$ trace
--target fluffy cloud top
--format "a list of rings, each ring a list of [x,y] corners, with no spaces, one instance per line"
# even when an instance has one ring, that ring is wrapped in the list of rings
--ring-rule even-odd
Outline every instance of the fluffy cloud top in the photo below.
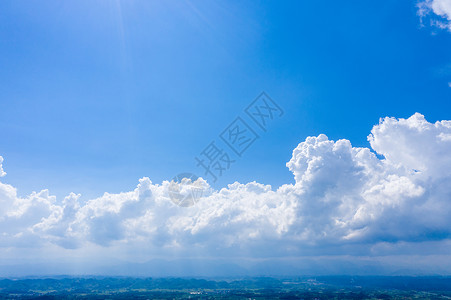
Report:
[[[418,5],[419,9],[418,13],[422,19],[423,18],[430,15],[431,13],[435,15],[430,21],[432,26],[433,25],[437,26],[443,29],[447,29],[451,31],[451,0],[427,0],[425,1],[421,1]]]
[[[149,178],[141,178],[136,188],[129,192],[117,194],[106,193],[101,197],[84,202],[80,202],[80,195],[72,193],[60,202],[46,190],[21,198],[13,186],[0,182],[0,248],[33,248],[88,249],[99,246],[104,252],[111,248],[122,254],[133,249],[145,249],[145,257],[171,257],[175,255],[186,257],[293,257],[305,255],[353,255],[396,254],[400,247],[407,247],[401,251],[419,254],[423,253],[422,243],[434,241],[449,243],[451,232],[451,121],[430,123],[419,113],[407,119],[383,118],[372,130],[368,138],[374,152],[367,148],[354,148],[348,140],[331,141],[323,134],[316,137],[309,137],[295,148],[287,166],[294,175],[296,184],[286,184],[276,189],[256,182],[244,184],[236,182],[218,191],[211,189],[203,179],[198,179],[206,191],[195,206],[181,207],[174,204],[168,196],[169,181],[154,185]],[[443,254],[443,246],[425,251],[434,254]]]

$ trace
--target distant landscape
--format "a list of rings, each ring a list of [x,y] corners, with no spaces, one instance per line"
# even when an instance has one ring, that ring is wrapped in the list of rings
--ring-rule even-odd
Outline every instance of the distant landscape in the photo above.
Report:
[[[352,276],[331,276],[284,278],[263,277],[234,279],[228,278],[160,278],[106,277],[71,277],[60,276],[43,278],[5,278],[0,280],[0,299],[125,299],[129,298],[140,299],[451,299],[451,277],[432,276],[428,277]]]

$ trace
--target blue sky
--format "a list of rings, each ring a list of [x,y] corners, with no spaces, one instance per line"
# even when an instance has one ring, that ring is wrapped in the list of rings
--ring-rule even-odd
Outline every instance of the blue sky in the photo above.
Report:
[[[0,1],[0,204],[0,232],[0,261],[32,261],[49,253],[65,262],[77,256],[88,265],[99,259],[147,261],[156,257],[179,257],[186,247],[190,257],[242,257],[276,257],[283,259],[305,255],[344,255],[333,264],[348,265],[350,255],[391,257],[388,264],[405,269],[409,264],[395,255],[420,255],[428,273],[451,274],[451,264],[442,265],[442,254],[449,259],[450,217],[451,122],[451,109],[451,4],[449,0],[401,1],[8,1]],[[213,140],[221,145],[219,135],[238,116],[246,119],[245,108],[264,90],[285,112],[270,122],[266,133],[253,124],[259,137],[216,183],[206,178],[211,188],[199,205],[183,211],[167,199],[167,180],[184,171],[205,177],[194,158]],[[9,252],[8,247],[18,247],[17,252]]]
[[[271,127],[217,183],[217,188],[236,181],[256,181],[277,186],[292,181],[292,175],[284,165],[290,158],[292,149],[307,136],[325,133],[332,139],[347,138],[356,146],[369,146],[366,138],[372,126],[385,116],[407,117],[416,112],[422,112],[430,122],[449,118],[451,93],[448,83],[451,79],[451,35],[445,30],[421,27],[415,1],[358,2],[276,1],[211,2],[195,1],[121,1],[31,2],[2,1],[0,9],[0,81],[0,127],[3,137],[0,141],[0,148],[8,170],[8,182],[18,187],[21,195],[44,187],[60,197],[74,191],[88,197],[99,196],[105,191],[116,192],[129,190],[141,176],[149,176],[156,184],[184,171],[199,172],[193,159],[212,140],[262,91],[266,91],[286,112],[283,118],[272,123]]]

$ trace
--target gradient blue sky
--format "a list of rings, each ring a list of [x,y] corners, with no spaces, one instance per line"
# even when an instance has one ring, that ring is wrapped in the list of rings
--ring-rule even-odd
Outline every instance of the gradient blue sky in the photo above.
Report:
[[[356,146],[369,146],[367,137],[372,127],[383,116],[408,117],[419,111],[431,122],[451,118],[451,33],[420,22],[415,1],[60,1],[0,1],[0,153],[5,159],[3,166],[8,175],[2,180],[18,188],[20,196],[46,187],[59,198],[75,191],[87,199],[111,192],[130,191],[140,177],[147,176],[156,184],[181,172],[201,173],[193,158],[230,123],[262,91],[266,91],[285,111],[284,116],[272,122],[270,128],[214,186],[218,188],[235,181],[244,182],[255,181],[276,186],[294,181],[293,175],[285,166],[297,144],[309,136],[325,133],[333,140],[347,138]]]

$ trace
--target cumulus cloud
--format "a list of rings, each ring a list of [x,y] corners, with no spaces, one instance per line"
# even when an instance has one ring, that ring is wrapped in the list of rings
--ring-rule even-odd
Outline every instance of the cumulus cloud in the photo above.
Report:
[[[271,186],[253,182],[243,184],[236,182],[220,190],[214,190],[201,178],[197,179],[205,191],[194,207],[179,207],[171,200],[167,190],[173,183],[165,181],[161,184],[153,184],[149,178],[142,178],[134,191],[116,194],[106,193],[101,197],[84,202],[74,192],[59,202],[45,190],[21,199],[13,186],[0,182],[0,248],[53,247],[63,249],[115,249],[113,253],[132,253],[135,258],[141,250],[146,258],[155,257],[295,257],[301,255],[361,255],[394,254],[403,245],[403,251],[421,254],[424,248],[418,246],[432,241],[449,243],[451,233],[451,120],[431,123],[418,113],[407,119],[385,118],[374,126],[368,138],[372,149],[353,147],[348,140],[331,141],[324,133],[316,137],[309,137],[295,148],[287,166],[294,176],[296,184],[286,184],[274,190]],[[446,247],[436,247],[427,251],[440,255]]]
[[[418,14],[422,20],[428,18],[431,25],[436,26],[443,29],[447,29],[451,31],[451,0],[426,0],[424,1],[420,1],[418,5]]]

